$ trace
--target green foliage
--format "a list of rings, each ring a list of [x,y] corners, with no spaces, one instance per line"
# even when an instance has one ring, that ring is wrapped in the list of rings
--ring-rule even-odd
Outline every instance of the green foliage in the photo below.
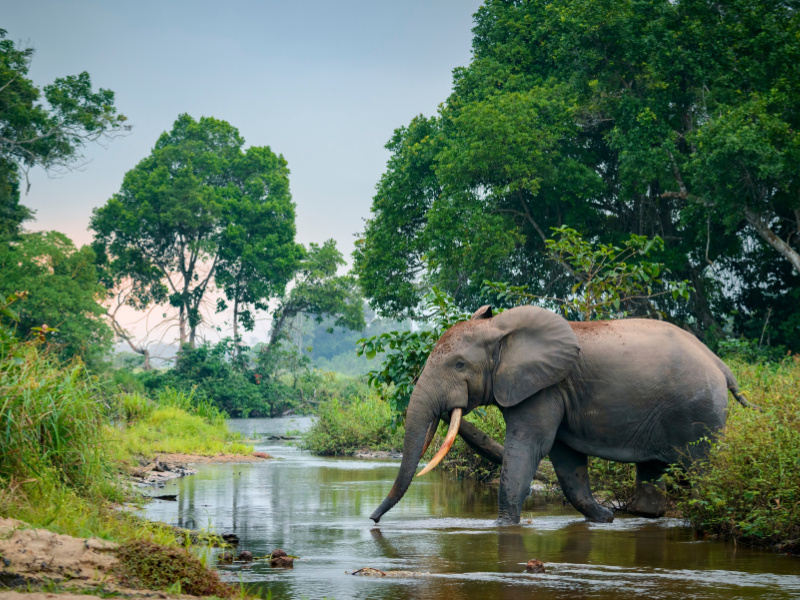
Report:
[[[219,241],[219,251],[214,280],[234,307],[233,324],[237,343],[237,328],[240,320],[246,331],[253,331],[255,314],[249,309],[266,310],[268,298],[283,295],[286,285],[296,272],[304,252],[302,246],[295,243],[294,205],[289,190],[289,172],[286,160],[281,156],[277,156],[267,147],[254,147],[246,150],[240,160],[234,162],[226,191],[227,208]],[[225,310],[226,304],[219,301],[218,310]]]
[[[314,319],[317,323],[321,323],[326,317],[334,319],[333,326],[356,330],[364,329],[363,302],[353,277],[348,275],[337,275],[337,270],[345,264],[344,258],[337,248],[334,239],[329,239],[321,245],[311,243],[295,277],[295,284],[290,291],[282,297],[274,314],[274,320],[269,347],[265,350],[267,354],[282,340],[286,339],[288,335],[286,328],[292,320],[301,315]]]
[[[0,296],[25,291],[25,296],[15,306],[17,313],[17,334],[25,339],[45,326],[53,331],[46,337],[58,346],[59,352],[66,358],[80,356],[94,367],[102,359],[110,347],[112,332],[102,319],[105,311],[98,301],[104,296],[104,287],[99,284],[95,264],[95,253],[88,247],[76,248],[66,236],[58,232],[24,233],[16,241],[0,245]]]
[[[184,113],[176,120],[171,131],[161,134],[151,154],[126,174],[119,192],[102,207],[95,210],[91,222],[97,250],[109,287],[129,281],[133,286],[128,303],[136,308],[167,302],[177,308],[181,343],[194,343],[197,328],[202,320],[200,308],[212,281],[216,281],[230,299],[243,309],[236,315],[249,327],[252,319],[246,309],[251,304],[266,302],[265,294],[282,290],[293,272],[300,250],[294,242],[294,207],[289,194],[286,161],[266,147],[253,147],[243,151],[244,140],[236,129],[224,121],[204,117],[196,121]]]
[[[240,360],[237,364],[236,346],[231,338],[226,338],[215,344],[206,341],[195,348],[185,346],[177,357],[174,368],[160,373],[141,374],[140,378],[148,389],[155,390],[173,387],[186,393],[193,392],[197,397],[210,400],[220,410],[234,416],[262,415],[269,414],[269,404],[254,374]]]
[[[316,454],[325,455],[351,455],[359,449],[381,450],[395,450],[402,449],[404,432],[402,427],[393,429],[390,425],[392,413],[390,406],[383,400],[368,392],[365,396],[349,398],[345,400],[335,398],[322,404],[316,412],[312,427],[302,434],[302,447]]]
[[[545,301],[557,304],[566,317],[584,321],[613,318],[623,318],[634,312],[652,312],[652,299],[665,294],[670,294],[674,300],[681,298],[688,300],[691,289],[688,281],[665,283],[658,277],[664,272],[669,272],[661,263],[641,260],[650,256],[651,251],[663,250],[663,240],[657,236],[651,240],[634,234],[619,247],[612,244],[595,244],[586,241],[573,229],[564,226],[554,229],[556,239],[548,239],[545,244],[549,258],[567,265],[577,281],[571,288],[567,297],[561,298],[537,296],[526,292],[528,286],[512,286],[502,283],[487,282],[484,289],[497,294],[498,300],[516,305]],[[643,310],[636,311],[632,310],[638,304],[644,305]]]
[[[19,204],[19,178],[35,165],[50,170],[62,171],[82,162],[81,150],[88,143],[103,139],[111,139],[130,128],[124,125],[127,118],[116,113],[113,91],[102,89],[93,91],[89,74],[85,72],[78,75],[59,78],[41,90],[27,77],[35,49],[19,47],[6,37],[7,31],[0,29],[0,238],[6,239],[19,233],[21,224],[32,217],[32,212]],[[42,103],[42,94],[46,103]]]
[[[761,0],[742,0],[722,6],[694,1],[642,0],[621,3],[565,0],[518,2],[488,0],[476,12],[471,64],[454,70],[453,91],[434,117],[415,117],[408,126],[397,129],[386,148],[392,152],[373,201],[372,213],[354,253],[354,267],[371,306],[387,317],[418,316],[423,295],[433,285],[452,295],[460,308],[474,308],[487,302],[485,279],[525,287],[535,296],[567,298],[575,281],[567,268],[547,255],[547,230],[568,225],[585,238],[624,249],[631,235],[663,239],[663,247],[651,247],[653,261],[665,265],[656,278],[679,287],[688,280],[695,291],[686,303],[667,294],[627,308],[635,316],[661,311],[714,340],[731,314],[735,333],[756,337],[769,309],[775,325],[771,341],[798,351],[798,303],[792,295],[800,286],[800,239],[795,233],[800,206],[797,132],[800,128],[797,17],[794,7]]]
[[[431,293],[425,297],[425,311],[430,329],[400,332],[394,331],[358,340],[358,354],[372,360],[379,353],[387,353],[379,370],[371,371],[368,376],[370,385],[376,389],[391,408],[395,419],[403,418],[415,385],[435,344],[444,332],[457,322],[467,320],[470,315],[459,311],[450,296],[434,287]]]
[[[742,337],[743,338],[731,338],[719,341],[717,349],[717,354],[725,360],[736,360],[754,364],[766,362],[780,362],[786,355],[786,351],[784,347],[774,347],[760,344],[758,340],[753,340]]]
[[[800,391],[800,362],[796,357],[780,363],[762,364],[733,363],[732,367],[742,389],[750,401],[761,407],[762,412],[732,404],[724,436],[714,443],[707,460],[694,463],[687,474],[692,490],[678,488],[678,508],[697,529],[726,537],[738,538],[756,544],[767,545],[800,538],[800,405],[798,398]]]
[[[619,463],[594,457],[590,457],[589,461],[588,470],[592,488],[598,502],[614,510],[626,510],[627,506],[633,501],[635,494],[636,464],[630,463]]]

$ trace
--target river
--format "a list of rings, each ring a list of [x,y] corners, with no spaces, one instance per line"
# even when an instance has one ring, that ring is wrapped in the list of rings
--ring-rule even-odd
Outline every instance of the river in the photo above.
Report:
[[[272,598],[401,600],[410,599],[540,599],[627,598],[672,599],[800,598],[800,559],[723,542],[702,539],[675,519],[651,520],[618,515],[613,524],[588,524],[574,509],[557,505],[525,507],[522,526],[496,528],[497,488],[436,471],[414,481],[402,501],[375,526],[368,517],[385,496],[393,483],[400,460],[315,457],[286,443],[263,441],[255,446],[276,458],[259,463],[199,465],[199,474],[172,481],[159,493],[178,493],[178,502],[153,501],[145,508],[146,517],[184,527],[237,533],[241,540],[238,551],[247,550],[260,557],[279,547],[300,558],[292,569],[272,568],[264,562],[219,567],[224,580],[257,585],[264,594],[271,589]],[[310,418],[229,420],[229,427],[244,434],[267,436],[308,427]],[[403,579],[358,577],[346,574],[363,567],[431,573],[428,577]],[[539,575],[524,574],[525,563],[533,557],[546,562],[547,573]]]

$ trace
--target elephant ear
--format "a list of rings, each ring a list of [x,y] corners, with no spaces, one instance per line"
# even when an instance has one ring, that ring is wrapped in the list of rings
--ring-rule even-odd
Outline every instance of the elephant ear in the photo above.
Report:
[[[492,307],[491,305],[484,305],[474,312],[470,320],[475,320],[488,319],[492,318],[493,314]]]
[[[577,359],[580,348],[577,338],[566,320],[553,312],[538,307],[524,306],[506,311],[494,317],[493,323],[500,331],[497,360],[495,367],[493,387],[496,401],[503,407],[513,406],[539,391],[564,379],[572,369]]]

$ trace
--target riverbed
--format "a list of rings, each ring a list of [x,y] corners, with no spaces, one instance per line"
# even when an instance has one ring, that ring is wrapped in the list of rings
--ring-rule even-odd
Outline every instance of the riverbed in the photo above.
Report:
[[[309,427],[310,418],[277,418],[229,420],[230,429],[262,438],[255,448],[276,458],[258,463],[198,465],[199,474],[169,482],[162,493],[177,493],[178,502],[153,501],[146,509],[146,517],[183,527],[236,533],[241,541],[238,548],[262,557],[278,547],[299,558],[292,569],[272,568],[263,562],[220,567],[223,578],[233,583],[244,582],[272,592],[272,598],[321,598],[378,600],[433,599],[556,599],[609,598],[692,599],[800,598],[800,559],[700,537],[676,519],[651,520],[618,515],[613,524],[589,524],[568,505],[526,506],[521,526],[496,528],[497,486],[459,479],[438,470],[414,481],[402,501],[376,525],[368,518],[391,488],[400,460],[316,457],[287,443],[263,438]],[[430,573],[422,578],[367,578],[345,574],[364,567]],[[532,558],[544,561],[548,572],[538,575],[524,574],[525,563]]]

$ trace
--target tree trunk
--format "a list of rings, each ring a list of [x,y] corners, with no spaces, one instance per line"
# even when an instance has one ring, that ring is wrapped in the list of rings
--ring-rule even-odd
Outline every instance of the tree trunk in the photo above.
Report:
[[[745,216],[747,221],[765,241],[790,263],[796,272],[800,275],[800,254],[796,251],[787,243],[778,237],[770,228],[766,221],[758,214],[746,207],[745,210]]]
[[[238,298],[235,298],[233,308],[233,335],[235,350],[235,356],[238,362],[239,358],[240,360],[241,350],[239,337],[238,330]]]

